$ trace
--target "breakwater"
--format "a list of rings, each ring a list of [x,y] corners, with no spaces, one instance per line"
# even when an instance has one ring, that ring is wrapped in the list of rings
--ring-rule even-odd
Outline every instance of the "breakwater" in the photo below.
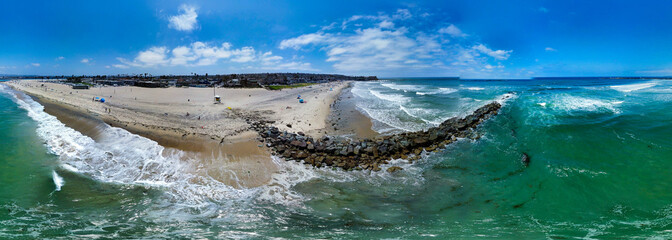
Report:
[[[258,132],[261,138],[259,139],[277,155],[282,157],[286,160],[302,161],[315,167],[323,167],[328,166],[341,168],[347,170],[364,170],[381,171],[381,165],[388,163],[392,159],[406,159],[410,161],[414,161],[420,158],[422,153],[436,151],[460,138],[467,138],[476,139],[481,137],[473,131],[483,121],[497,114],[502,105],[497,102],[493,102],[477,109],[473,113],[462,118],[455,117],[442,122],[439,126],[430,128],[424,131],[410,132],[386,136],[379,136],[373,139],[354,140],[346,139],[339,139],[329,136],[316,139],[306,135],[302,132],[294,133],[280,130],[276,127],[270,125],[272,121],[258,121],[250,123],[252,129]],[[386,170],[391,172],[402,169],[398,167],[391,167]]]

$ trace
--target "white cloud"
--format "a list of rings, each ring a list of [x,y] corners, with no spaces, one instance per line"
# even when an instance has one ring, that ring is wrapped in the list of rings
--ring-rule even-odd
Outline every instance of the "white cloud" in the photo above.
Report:
[[[88,64],[90,61],[90,59],[85,58],[80,61],[82,63]]]
[[[36,67],[40,67],[40,63],[31,63],[32,66]]]
[[[267,51],[269,52],[265,52],[261,57],[261,60],[265,63],[271,63],[279,61],[283,59],[283,57],[279,56],[274,56],[271,51]]]
[[[139,52],[137,56],[132,60],[128,60],[124,58],[117,58],[122,64],[111,65],[116,68],[121,68],[138,67],[145,68],[149,67],[198,66],[209,66],[218,64],[222,60],[227,60],[231,63],[240,64],[251,64],[248,68],[276,68],[279,70],[292,70],[311,69],[310,64],[306,64],[301,62],[282,62],[283,57],[275,55],[270,51],[264,52],[260,52],[249,46],[234,49],[230,43],[226,42],[219,45],[197,41],[187,46],[179,46],[169,50],[166,46],[156,47],[152,47],[147,50]]]
[[[129,68],[130,67],[122,64],[113,64],[115,65],[111,65],[116,68],[125,69]]]
[[[60,56],[56,59],[58,60],[62,60],[66,58],[62,56],[61,56]]]
[[[392,16],[393,19],[397,19],[404,20],[409,19],[413,16],[412,15],[408,9],[398,9],[396,13]]]
[[[175,16],[170,17],[169,22],[170,22],[169,27],[173,28],[180,31],[190,31],[194,30],[197,26],[197,19],[198,15],[195,7],[187,5],[181,5],[179,9],[180,14]]]
[[[319,32],[317,33],[305,34],[295,38],[287,39],[281,41],[280,45],[280,49],[292,48],[296,50],[297,50],[306,45],[323,42],[329,39],[331,37],[328,35]]]
[[[553,48],[549,47],[547,47],[546,46],[545,51],[550,52],[556,52],[557,50]]]
[[[148,50],[144,51],[141,51],[136,58],[137,62],[147,66],[154,66],[164,64],[168,62],[167,57],[167,51],[166,47],[153,47]]]
[[[447,27],[442,28],[437,31],[442,34],[447,34],[451,36],[456,38],[459,37],[464,37],[468,36],[468,35],[464,33],[458,28],[454,25],[452,24]]]
[[[381,28],[394,28],[394,23],[390,21],[385,20],[385,21],[380,22],[378,26]]]
[[[362,71],[366,69],[380,69],[405,66],[418,67],[426,64],[419,60],[411,61],[408,60],[428,58],[437,52],[441,52],[441,46],[434,38],[425,36],[408,36],[408,29],[404,27],[394,28],[394,24],[386,17],[377,17],[375,19],[387,19],[376,23],[374,27],[354,30],[354,34],[332,34],[319,32],[306,34],[293,38],[283,40],[278,48],[283,49],[289,48],[298,49],[308,45],[314,45],[325,46],[321,49],[327,53],[327,62],[334,62],[334,68],[340,71]],[[352,16],[348,21],[355,21],[368,16]]]
[[[240,49],[238,49],[233,51],[234,58],[231,61],[242,63],[250,62],[255,60],[257,58],[255,57],[256,51],[251,47],[244,47]]]
[[[500,60],[504,60],[508,59],[512,50],[492,50],[482,44],[480,44],[475,46],[472,48],[476,50],[479,52],[494,58],[495,59]]]
[[[390,73],[391,70],[402,74],[412,71],[428,71],[430,68],[432,72],[444,71],[454,75],[471,71],[484,72],[500,71],[504,65],[488,63],[492,61],[499,61],[508,59],[513,50],[492,50],[482,43],[465,40],[454,43],[442,39],[441,34],[447,34],[454,37],[464,37],[469,36],[454,25],[436,23],[447,27],[436,30],[432,33],[427,33],[417,30],[413,16],[408,10],[399,10],[392,16],[383,14],[375,15],[355,15],[343,21],[340,29],[325,28],[313,33],[308,33],[284,40],[279,45],[279,49],[316,50],[323,51],[326,55],[326,62],[331,63],[334,70],[345,73],[356,74]]]

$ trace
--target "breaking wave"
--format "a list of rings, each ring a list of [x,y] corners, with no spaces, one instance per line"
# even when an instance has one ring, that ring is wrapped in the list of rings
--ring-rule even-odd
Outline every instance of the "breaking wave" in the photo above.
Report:
[[[409,98],[399,94],[384,94],[379,91],[371,90],[369,90],[371,94],[378,98],[395,103],[404,103],[409,101]]]
[[[454,93],[458,91],[457,89],[449,88],[439,88],[438,90],[422,92],[419,91],[415,93],[418,95],[427,95],[444,94],[449,94]]]
[[[481,87],[465,87],[467,88],[463,88],[471,91],[480,91],[485,89]]]
[[[382,86],[395,90],[406,92],[411,91],[419,91],[424,90],[424,88],[419,86],[413,85],[402,85],[390,83],[383,83]]]
[[[653,87],[657,85],[657,83],[655,82],[647,82],[645,83],[638,83],[634,84],[618,85],[610,86],[612,89],[623,92],[630,92],[639,90]]]
[[[65,182],[63,178],[57,174],[55,170],[53,170],[52,173],[52,179],[55,185],[55,191],[61,191],[62,186],[66,183]]]

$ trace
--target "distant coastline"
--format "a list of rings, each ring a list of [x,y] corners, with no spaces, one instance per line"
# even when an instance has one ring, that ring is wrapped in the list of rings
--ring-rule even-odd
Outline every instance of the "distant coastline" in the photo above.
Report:
[[[168,87],[215,87],[238,88],[265,88],[282,85],[311,84],[324,83],[342,81],[374,81],[379,79],[375,76],[350,76],[338,74],[289,73],[257,73],[235,74],[219,74],[211,75],[207,74],[201,75],[197,74],[187,75],[163,75],[155,76],[146,73],[144,74],[135,74],[131,75],[125,74],[111,75],[49,76],[0,76],[0,79],[21,79],[44,80],[55,80],[72,84],[83,84],[91,86],[97,85],[114,86],[131,86],[155,88]]]

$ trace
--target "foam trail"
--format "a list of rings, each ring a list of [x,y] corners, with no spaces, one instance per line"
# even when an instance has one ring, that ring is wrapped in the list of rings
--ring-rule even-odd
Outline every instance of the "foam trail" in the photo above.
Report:
[[[612,89],[623,92],[630,92],[639,90],[653,87],[657,85],[657,83],[655,82],[647,82],[645,83],[630,84],[624,85],[618,85],[610,86]]]
[[[409,101],[409,99],[408,98],[398,94],[384,94],[378,91],[373,90],[369,90],[372,95],[380,99],[396,103],[404,103]]]
[[[484,88],[480,87],[469,87],[465,88],[465,89],[473,91],[477,91],[484,90]]]
[[[64,186],[65,182],[63,178],[56,173],[57,172],[52,170],[52,179],[55,185],[55,191],[61,191],[62,186]]]
[[[419,91],[424,89],[424,88],[414,85],[401,85],[390,83],[383,83],[382,86],[395,90],[407,92],[408,91]]]
[[[417,95],[428,95],[445,94],[450,94],[458,91],[457,89],[449,88],[439,88],[438,90],[426,92],[416,92]]]

